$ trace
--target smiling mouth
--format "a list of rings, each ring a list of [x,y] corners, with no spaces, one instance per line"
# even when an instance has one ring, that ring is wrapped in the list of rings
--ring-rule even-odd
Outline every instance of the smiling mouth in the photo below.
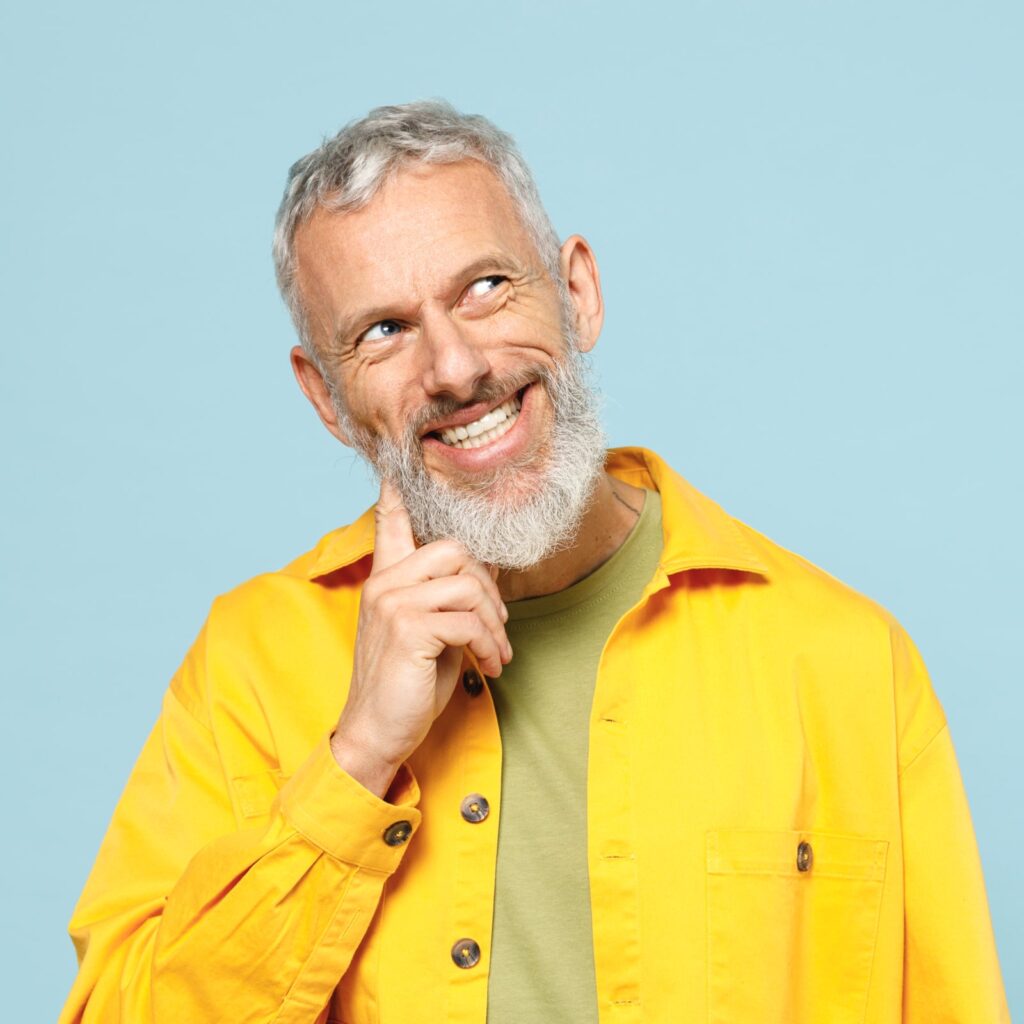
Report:
[[[473,422],[432,432],[428,436],[436,438],[449,447],[464,449],[478,448],[491,443],[501,437],[511,429],[520,413],[524,388],[503,403],[485,414]]]

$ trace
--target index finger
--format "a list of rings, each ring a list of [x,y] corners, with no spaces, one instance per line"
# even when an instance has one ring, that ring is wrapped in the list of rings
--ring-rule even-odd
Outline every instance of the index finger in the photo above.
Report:
[[[375,539],[373,561],[371,572],[375,573],[390,567],[414,552],[416,547],[410,520],[398,488],[388,479],[382,478],[379,498],[375,510]]]

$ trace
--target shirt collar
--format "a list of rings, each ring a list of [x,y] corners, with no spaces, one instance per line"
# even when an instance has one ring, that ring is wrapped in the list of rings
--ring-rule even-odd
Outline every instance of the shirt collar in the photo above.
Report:
[[[748,543],[735,521],[716,504],[694,488],[652,451],[638,447],[609,449],[605,468],[612,475],[636,486],[657,490],[661,494],[664,542],[660,566],[667,575],[700,568],[716,568],[767,575],[767,569]],[[352,523],[325,536],[315,548],[292,564],[286,571],[314,580],[356,563],[372,553],[374,537],[374,510],[372,506]]]
[[[636,486],[658,490],[662,500],[663,549],[660,565],[667,575],[693,569],[714,568],[768,575],[767,567],[748,542],[738,524],[715,503],[692,486],[653,451],[638,446],[609,450],[605,469],[614,476]]]

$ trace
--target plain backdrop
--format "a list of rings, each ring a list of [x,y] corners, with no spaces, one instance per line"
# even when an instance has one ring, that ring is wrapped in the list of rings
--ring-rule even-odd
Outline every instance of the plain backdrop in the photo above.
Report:
[[[492,118],[520,141],[560,234],[584,233],[600,259],[609,316],[594,358],[612,442],[651,445],[730,512],[879,601],[899,617],[923,651],[950,722],[975,823],[1011,1007],[1024,999],[1021,599],[1021,350],[1024,339],[1024,10],[1019,3],[730,2],[534,3],[104,3],[6,4],[0,22],[0,91],[3,97],[2,224],[3,609],[4,903],[5,1020],[52,1020],[70,987],[76,961],[65,928],[115,803],[172,675],[217,593],[287,561],[374,500],[370,475],[322,429],[293,382],[286,360],[293,332],[275,291],[269,252],[272,219],[290,162],[371,106],[437,95]]]

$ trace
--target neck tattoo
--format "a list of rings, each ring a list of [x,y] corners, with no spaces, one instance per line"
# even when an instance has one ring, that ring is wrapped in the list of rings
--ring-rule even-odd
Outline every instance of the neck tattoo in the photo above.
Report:
[[[640,514],[640,510],[636,508],[621,496],[617,488],[613,486],[612,488],[614,497],[625,507],[630,510],[635,518],[639,518]]]

